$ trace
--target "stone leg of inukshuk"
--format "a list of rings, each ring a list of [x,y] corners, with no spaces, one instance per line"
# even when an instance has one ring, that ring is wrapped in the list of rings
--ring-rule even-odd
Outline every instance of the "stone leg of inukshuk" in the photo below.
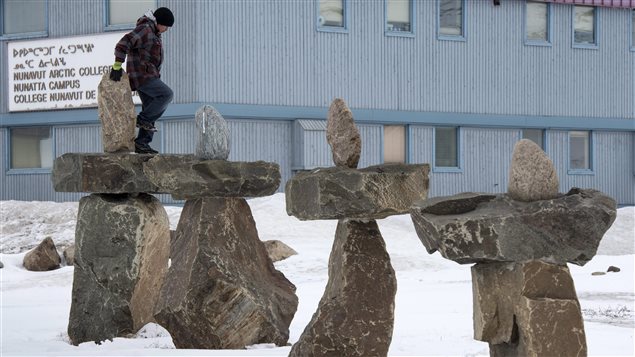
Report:
[[[419,202],[412,207],[411,214],[417,234],[429,253],[439,251],[446,258],[462,264],[477,263],[472,267],[475,338],[489,343],[491,356],[585,356],[587,351],[582,317],[573,282],[565,263],[583,265],[592,259],[604,234],[616,218],[616,205],[614,200],[598,191],[574,188],[565,194],[559,194],[557,180],[552,163],[538,146],[527,140],[522,140],[515,146],[510,172],[509,193],[496,195],[467,193]]]
[[[356,170],[360,156],[361,140],[350,111],[341,99],[336,99],[331,106],[327,125],[327,140],[331,146],[336,167],[316,169],[310,172],[300,173],[287,182],[286,193],[287,213],[302,220],[335,219],[339,221],[329,262],[329,279],[323,296],[315,313],[299,339],[292,348],[289,356],[386,356],[391,342],[394,318],[394,305],[396,290],[396,278],[375,219],[406,213],[414,201],[427,198],[429,166],[425,165],[382,165]]]
[[[98,342],[135,332],[148,322],[153,322],[153,309],[159,296],[159,290],[167,271],[169,248],[169,226],[167,214],[158,200],[151,195],[141,194],[137,196],[102,194],[93,194],[80,199],[76,231],[76,247],[72,299],[68,329],[68,335],[74,345],[88,341]]]
[[[103,75],[98,87],[98,114],[102,125],[101,129],[102,133],[102,142],[105,153],[123,153],[134,152],[135,148],[134,144],[136,120],[136,115],[129,82],[127,74],[124,73],[120,81],[115,82],[109,78],[109,71]]]

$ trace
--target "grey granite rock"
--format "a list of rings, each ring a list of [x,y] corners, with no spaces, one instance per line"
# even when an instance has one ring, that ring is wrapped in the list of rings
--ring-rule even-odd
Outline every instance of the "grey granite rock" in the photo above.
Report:
[[[474,307],[474,338],[490,343],[490,356],[586,356],[587,351],[584,327],[579,303],[576,294],[572,278],[566,265],[557,265],[536,261],[530,261],[521,263],[494,263],[476,264],[471,268],[472,272]]]
[[[269,258],[274,262],[280,261],[288,258],[294,255],[299,254],[296,251],[284,243],[278,240],[270,240],[266,241],[262,241],[267,251]]]
[[[144,163],[144,172],[149,180],[158,187],[160,191],[169,193],[176,199],[193,199],[201,197],[254,197],[267,196],[276,192],[281,180],[279,164],[261,161],[253,162],[234,162],[222,160],[200,160],[191,155],[157,155],[150,160]]]
[[[75,257],[75,245],[73,244],[65,249],[63,252],[63,256],[67,266],[72,266],[74,265]]]
[[[55,160],[52,177],[54,189],[59,192],[83,192],[117,194],[122,193],[170,193],[177,199],[217,196],[222,197],[254,197],[270,195],[276,191],[280,183],[280,172],[278,164],[260,161],[254,162],[233,162],[222,160],[201,160],[192,155],[148,155],[126,154],[94,154],[66,153]]]
[[[528,202],[556,198],[558,194],[559,183],[556,170],[552,162],[543,150],[536,144],[532,141],[527,139],[522,139],[515,144],[510,167],[508,186],[508,193],[513,199]]]
[[[30,271],[47,271],[56,269],[60,267],[61,259],[57,251],[53,241],[50,237],[46,237],[37,247],[26,253],[23,259],[23,266]]]
[[[412,203],[427,198],[429,181],[428,177],[429,169],[428,164],[385,164],[366,168],[359,170],[346,167],[337,167],[325,168],[297,174],[287,182],[285,191],[287,213],[303,220],[358,218],[376,219],[398,214],[408,213]]]
[[[391,342],[394,319],[395,296],[397,287],[395,274],[381,234],[375,221],[364,222],[349,220],[341,220],[338,224],[334,244],[329,260],[329,278],[324,294],[321,299],[317,310],[297,342],[293,345],[289,357],[327,356],[386,356]]]
[[[326,135],[327,133],[327,141],[331,147],[332,154],[334,163],[338,166],[353,168],[357,168],[361,153],[361,136],[355,124],[352,113],[344,101],[340,97],[333,100],[328,112]]]
[[[450,211],[437,212],[442,214],[431,213],[435,206],[445,205],[444,201],[460,201],[461,195],[435,199],[433,203],[420,202],[412,207],[411,214],[417,234],[430,254],[438,250],[444,257],[462,264],[468,264],[480,262],[542,260],[554,263],[563,263],[567,262],[583,265],[595,256],[600,240],[616,218],[616,204],[613,199],[596,190],[583,190],[574,188],[570,192],[555,199],[531,202],[527,203],[514,200],[507,195],[497,195],[492,200],[491,195],[475,196],[468,199],[474,201],[480,201],[471,212],[459,207],[454,213]]]
[[[195,114],[195,120],[197,131],[197,136],[195,156],[200,159],[211,160],[227,160],[230,150],[230,132],[228,124],[219,112],[213,107],[209,105],[205,105],[197,110]]]
[[[152,315],[168,267],[169,243],[169,226],[167,213],[159,201],[151,195],[141,194],[135,197],[127,195],[101,195],[93,194],[80,199],[76,231],[76,253],[71,306],[68,329],[70,340],[75,345],[88,341],[98,342],[135,332],[149,322],[154,322]]]
[[[4,264],[0,261],[0,269],[4,268]]]
[[[102,141],[104,152],[110,153],[123,152],[134,152],[135,148],[134,144],[136,121],[136,115],[130,86],[127,74],[124,72],[120,81],[116,82],[109,79],[110,72],[108,72],[103,75],[98,87],[98,113],[102,126]]]
[[[181,214],[171,255],[171,266],[165,283],[161,289],[161,298],[155,314],[156,321],[169,331],[176,348],[215,349],[241,349],[248,345],[263,343],[273,343],[283,347],[289,338],[289,326],[297,308],[298,300],[295,294],[295,286],[280,272],[275,269],[258,234],[249,206],[243,198],[202,198],[186,201]]]

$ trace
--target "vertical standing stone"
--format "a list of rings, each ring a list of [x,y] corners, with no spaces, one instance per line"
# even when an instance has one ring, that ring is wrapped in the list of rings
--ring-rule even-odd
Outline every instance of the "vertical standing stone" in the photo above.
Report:
[[[198,110],[195,115],[195,121],[198,132],[195,155],[198,158],[208,160],[225,160],[229,157],[230,133],[229,128],[227,123],[220,113],[213,107],[209,105],[205,105]]]
[[[76,233],[75,265],[71,306],[68,329],[68,334],[74,346],[90,340],[97,342],[135,332],[145,324],[153,321],[152,313],[159,295],[160,288],[167,272],[170,239],[168,216],[160,202],[152,195],[142,194],[137,196],[92,194],[81,199],[79,205]]]
[[[335,239],[329,262],[329,279],[323,296],[316,312],[302,334],[298,342],[293,345],[290,355],[295,357],[322,356],[386,356],[392,337],[394,318],[394,305],[396,290],[396,278],[381,234],[375,220],[365,222],[350,220],[340,220],[337,227]]]
[[[116,82],[109,79],[109,71],[102,76],[101,81],[98,86],[98,112],[102,127],[102,141],[104,152],[109,153],[130,152],[134,152],[135,148],[134,142],[136,122],[136,115],[127,73],[123,73],[121,80]]]
[[[353,168],[357,168],[361,153],[361,137],[359,131],[354,122],[352,113],[344,101],[340,97],[333,100],[328,112],[327,127],[327,141],[331,147],[334,163],[338,166],[343,166]]]
[[[513,151],[510,169],[508,187],[508,193],[513,199],[527,202],[551,199],[558,197],[559,182],[555,168],[552,162],[543,150],[536,144],[532,141],[527,139],[522,139],[516,143]]]

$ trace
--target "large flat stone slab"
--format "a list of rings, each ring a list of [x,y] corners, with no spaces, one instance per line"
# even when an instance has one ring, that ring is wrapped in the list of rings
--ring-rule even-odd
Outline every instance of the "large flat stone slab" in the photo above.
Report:
[[[52,179],[55,190],[59,192],[82,192],[115,194],[126,193],[163,193],[172,194],[175,199],[185,199],[203,197],[255,197],[272,195],[280,185],[280,172],[278,164],[261,161],[253,162],[234,162],[222,160],[201,160],[192,155],[153,155],[84,153],[68,153],[56,158],[54,165]]]
[[[412,203],[427,198],[429,182],[429,164],[386,164],[366,168],[358,170],[346,167],[335,167],[315,169],[309,172],[299,173],[287,182],[285,191],[287,213],[303,220],[336,219],[352,218],[367,219],[378,219],[393,215],[408,213]]]
[[[612,198],[596,190],[574,188],[570,192],[555,199],[530,202],[515,201],[508,194],[496,195],[463,194],[418,202],[412,207],[411,215],[417,234],[429,253],[439,251],[445,258],[464,264],[484,262],[540,260],[555,263],[571,263],[583,265],[593,257],[604,234],[612,224],[616,216],[616,203]]]

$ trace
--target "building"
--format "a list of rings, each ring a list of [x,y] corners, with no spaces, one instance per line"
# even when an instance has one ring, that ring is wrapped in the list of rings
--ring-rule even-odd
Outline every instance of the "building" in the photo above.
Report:
[[[327,108],[334,97],[342,97],[351,108],[362,133],[363,149],[360,167],[387,162],[427,163],[431,164],[431,197],[467,191],[505,192],[514,142],[525,136],[539,143],[556,165],[562,192],[574,186],[595,188],[612,196],[621,204],[635,204],[635,0],[549,0],[533,1],[489,0],[260,0],[132,0],[125,3],[103,0],[0,0],[0,89],[0,200],[79,200],[80,194],[54,192],[50,180],[53,158],[67,152],[102,152],[101,136],[95,98],[96,82],[114,61],[111,46],[149,8],[168,6],[176,16],[175,26],[162,36],[166,56],[161,78],[174,89],[175,100],[159,123],[153,146],[162,153],[188,153],[194,150],[193,114],[202,104],[213,104],[231,123],[231,160],[265,160],[280,163],[283,183],[298,171],[333,165],[324,133]],[[160,196],[165,203],[174,202],[168,195]]]

